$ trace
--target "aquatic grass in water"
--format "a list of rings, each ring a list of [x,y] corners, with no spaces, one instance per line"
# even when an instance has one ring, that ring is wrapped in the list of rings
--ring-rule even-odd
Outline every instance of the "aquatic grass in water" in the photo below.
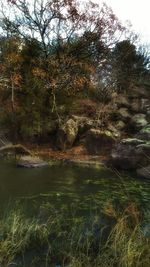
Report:
[[[150,215],[148,211],[150,207],[149,196],[150,191],[148,182],[133,179],[125,174],[119,174],[115,172],[97,170],[89,168],[82,168],[66,166],[59,166],[59,169],[55,166],[41,170],[20,170],[6,164],[1,170],[1,203],[6,203],[11,195],[11,206],[3,205],[4,212],[0,214],[0,267],[12,266],[23,267],[98,267],[149,267],[149,257],[150,253],[149,249]]]
[[[136,205],[132,203],[127,207],[123,209],[118,209],[110,203],[105,206],[103,213],[93,213],[90,218],[83,217],[74,217],[75,212],[71,214],[66,211],[58,212],[48,203],[41,205],[37,218],[33,218],[25,216],[23,211],[19,206],[15,209],[10,209],[0,221],[0,264],[4,267],[10,266],[27,267],[49,267],[59,265],[62,267],[82,267],[86,266],[93,267],[112,267],[116,266],[121,267],[149,267],[150,257],[150,238],[146,236],[142,227],[143,223],[149,222],[150,218],[150,214],[146,213],[146,218],[139,211]]]

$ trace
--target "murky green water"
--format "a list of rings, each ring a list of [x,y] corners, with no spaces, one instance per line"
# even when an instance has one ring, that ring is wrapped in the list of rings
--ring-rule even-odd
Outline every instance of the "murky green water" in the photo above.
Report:
[[[17,168],[14,162],[0,162],[0,206],[2,207],[6,204],[15,202],[17,200],[26,202],[29,209],[34,208],[42,203],[48,202],[52,205],[57,208],[71,206],[76,206],[82,210],[93,209],[106,203],[113,200],[115,202],[135,201],[144,206],[150,207],[150,181],[137,179],[131,174],[118,174],[107,169],[101,168],[71,166],[66,164],[65,165],[61,164],[39,169],[29,169]]]

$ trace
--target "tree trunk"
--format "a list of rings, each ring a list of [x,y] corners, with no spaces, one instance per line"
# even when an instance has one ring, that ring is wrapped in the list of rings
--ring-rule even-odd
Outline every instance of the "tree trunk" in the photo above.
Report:
[[[13,112],[15,107],[14,96],[14,85],[13,78],[11,75],[11,104],[12,110]]]

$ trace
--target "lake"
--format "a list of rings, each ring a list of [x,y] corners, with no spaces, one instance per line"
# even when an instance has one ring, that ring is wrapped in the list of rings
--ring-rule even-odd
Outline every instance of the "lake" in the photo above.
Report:
[[[72,207],[72,208],[77,207],[82,212],[86,212],[103,206],[108,202],[121,203],[135,201],[143,207],[149,208],[150,204],[150,181],[136,178],[134,173],[119,173],[103,167],[96,168],[92,167],[75,166],[68,164],[58,163],[44,168],[34,169],[17,168],[15,162],[1,161],[0,164],[0,207],[6,207],[6,205],[15,203],[16,201],[20,201],[26,204],[28,212],[32,212],[43,203],[48,202],[57,209]]]

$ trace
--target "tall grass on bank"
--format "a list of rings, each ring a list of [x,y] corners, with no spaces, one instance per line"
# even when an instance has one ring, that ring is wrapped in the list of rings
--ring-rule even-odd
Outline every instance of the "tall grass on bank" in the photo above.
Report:
[[[26,267],[48,267],[52,266],[71,267],[150,267],[150,238],[144,232],[144,220],[148,222],[150,218],[148,212],[144,218],[135,205],[131,204],[121,212],[110,205],[105,208],[105,213],[97,214],[88,220],[82,217],[69,217],[68,214],[62,212],[58,213],[48,205],[42,207],[37,218],[30,218],[24,215],[20,208],[10,210],[0,219],[0,266],[5,267],[9,266]],[[101,223],[102,217],[106,219],[106,225]],[[92,223],[88,222],[92,219]]]

